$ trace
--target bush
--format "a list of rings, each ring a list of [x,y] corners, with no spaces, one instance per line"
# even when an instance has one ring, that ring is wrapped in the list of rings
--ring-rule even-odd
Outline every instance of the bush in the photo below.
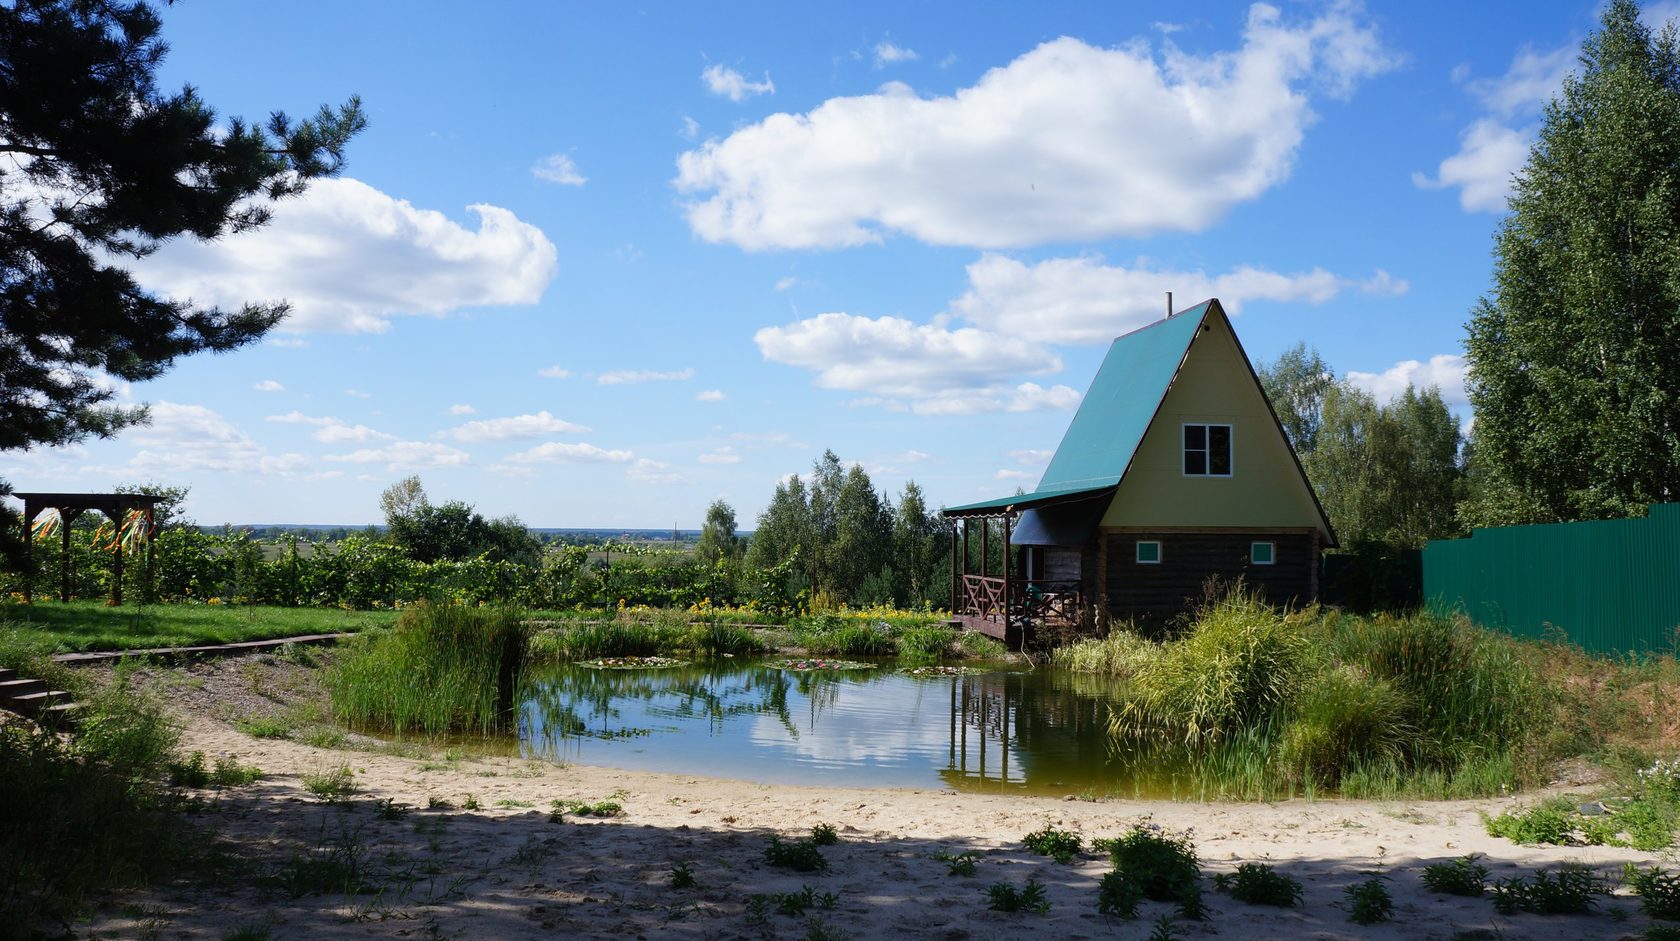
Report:
[[[1305,612],[1277,613],[1254,597],[1232,595],[1201,611],[1184,636],[1163,646],[1160,655],[1142,662],[1132,678],[1126,702],[1113,721],[1116,733],[1131,735],[1167,733],[1192,746],[1216,743],[1239,728],[1258,726],[1283,711],[1294,701],[1312,656],[1310,633],[1316,614]]]
[[[1232,874],[1220,874],[1215,877],[1216,888],[1229,893],[1234,899],[1250,904],[1283,907],[1293,907],[1302,899],[1303,886],[1298,880],[1278,872],[1272,866],[1262,863],[1242,863]]]
[[[1476,856],[1470,855],[1445,863],[1426,865],[1422,875],[1422,880],[1426,887],[1435,892],[1457,896],[1480,897],[1484,892],[1489,869],[1475,861]]]
[[[1658,866],[1651,869],[1636,872],[1630,880],[1634,893],[1640,897],[1642,910],[1650,917],[1665,920],[1680,920],[1680,875],[1672,874]]]
[[[1580,866],[1564,865],[1554,874],[1544,869],[1537,871],[1531,878],[1513,877],[1501,880],[1494,887],[1494,908],[1501,914],[1509,915],[1519,912],[1528,912],[1545,915],[1585,913],[1596,905],[1595,897],[1605,891],[1601,880],[1590,870]]]
[[[1131,677],[1145,664],[1157,658],[1162,646],[1129,630],[1115,629],[1103,637],[1079,639],[1070,645],[1055,649],[1050,656],[1054,666],[1075,672],[1103,674],[1120,677]]]
[[[1052,857],[1057,863],[1068,864],[1082,849],[1082,840],[1077,834],[1048,827],[1042,830],[1030,833],[1024,837],[1023,841],[1027,848],[1037,855]]]
[[[1283,739],[1282,760],[1289,768],[1298,770],[1304,780],[1331,787],[1339,783],[1344,771],[1358,765],[1397,766],[1403,761],[1405,744],[1417,734],[1408,717],[1414,705],[1391,681],[1362,674],[1344,666],[1327,670],[1309,683],[1301,693]]]
[[[1557,807],[1542,805],[1519,811],[1508,811],[1486,821],[1486,830],[1490,836],[1502,837],[1523,845],[1550,844],[1562,845],[1569,843],[1573,825],[1570,813]]]
[[[1200,869],[1196,853],[1188,838],[1173,837],[1154,829],[1138,826],[1119,838],[1100,844],[1109,851],[1117,873],[1133,884],[1144,897],[1155,901],[1182,902],[1197,892]]]
[[[401,734],[491,733],[507,728],[511,722],[524,661],[526,634],[519,615],[513,611],[424,604],[406,610],[392,629],[362,634],[326,677],[335,716],[348,725],[375,728]]]
[[[1143,898],[1142,892],[1136,881],[1129,877],[1127,873],[1117,870],[1106,873],[1099,882],[1097,908],[1100,914],[1112,915],[1127,920],[1135,919],[1139,913],[1138,907]]]
[[[1388,920],[1392,915],[1394,908],[1392,898],[1381,875],[1374,875],[1365,880],[1345,887],[1344,891],[1350,902],[1350,920],[1358,924],[1367,925]]]
[[[827,871],[828,863],[815,842],[806,840],[785,842],[776,836],[772,836],[764,854],[766,862],[770,865],[802,872]]]
[[[174,798],[159,782],[173,758],[174,732],[155,704],[130,692],[120,679],[98,695],[84,701],[84,721],[66,736],[15,722],[0,726],[0,825],[0,932],[25,937],[60,929],[89,892],[138,884],[170,868],[183,854],[185,842],[180,820],[170,812]]]
[[[990,910],[1010,913],[1017,912],[1025,912],[1043,915],[1049,912],[1051,905],[1046,896],[1043,885],[1031,878],[1020,890],[1008,883],[998,882],[987,888],[988,906]]]

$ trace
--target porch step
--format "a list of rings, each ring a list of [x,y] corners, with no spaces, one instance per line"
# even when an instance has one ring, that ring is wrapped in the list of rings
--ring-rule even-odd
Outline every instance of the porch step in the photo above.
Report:
[[[9,668],[0,668],[0,682],[5,682],[13,680],[17,678],[15,669]]]
[[[36,716],[53,707],[70,704],[70,694],[62,690],[45,690],[11,697],[9,707],[23,715]]]
[[[43,680],[21,679],[11,679],[0,682],[0,703],[16,699],[31,694],[47,691],[47,685]]]

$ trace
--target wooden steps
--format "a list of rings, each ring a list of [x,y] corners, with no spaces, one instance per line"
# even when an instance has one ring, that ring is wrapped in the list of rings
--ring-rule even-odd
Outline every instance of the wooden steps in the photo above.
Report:
[[[66,691],[50,689],[45,681],[18,677],[15,670],[10,668],[0,668],[0,707],[43,722],[68,720],[80,708]]]

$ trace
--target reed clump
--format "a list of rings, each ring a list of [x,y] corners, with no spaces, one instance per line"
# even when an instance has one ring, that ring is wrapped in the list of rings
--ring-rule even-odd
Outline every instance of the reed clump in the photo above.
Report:
[[[489,734],[506,730],[511,723],[526,656],[527,631],[518,612],[506,609],[485,609],[422,603],[406,610],[390,630],[364,633],[326,676],[335,718],[349,725],[404,735]]]
[[[1110,732],[1129,747],[1162,748],[1184,752],[1222,792],[1272,793],[1339,787],[1344,794],[1378,796],[1405,793],[1470,796],[1535,782],[1543,765],[1542,719],[1553,705],[1535,669],[1542,651],[1458,620],[1427,614],[1358,618],[1314,608],[1282,612],[1240,592],[1212,602],[1190,619],[1176,635],[1156,643],[1125,631],[1061,648],[1052,656],[1056,665],[1125,678]]]

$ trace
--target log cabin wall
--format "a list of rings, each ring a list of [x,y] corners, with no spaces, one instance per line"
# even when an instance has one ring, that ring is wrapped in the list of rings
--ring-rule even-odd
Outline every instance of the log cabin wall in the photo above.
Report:
[[[1201,532],[1128,530],[1102,532],[1096,539],[1106,540],[1106,592],[1110,616],[1118,618],[1169,615],[1187,610],[1202,598],[1206,580],[1211,576],[1229,584],[1241,577],[1249,590],[1259,592],[1270,604],[1299,605],[1312,601],[1319,549],[1311,532]],[[1137,563],[1136,542],[1157,540],[1161,545],[1159,564]],[[1249,560],[1253,542],[1272,542],[1275,546],[1273,565],[1254,564]]]

